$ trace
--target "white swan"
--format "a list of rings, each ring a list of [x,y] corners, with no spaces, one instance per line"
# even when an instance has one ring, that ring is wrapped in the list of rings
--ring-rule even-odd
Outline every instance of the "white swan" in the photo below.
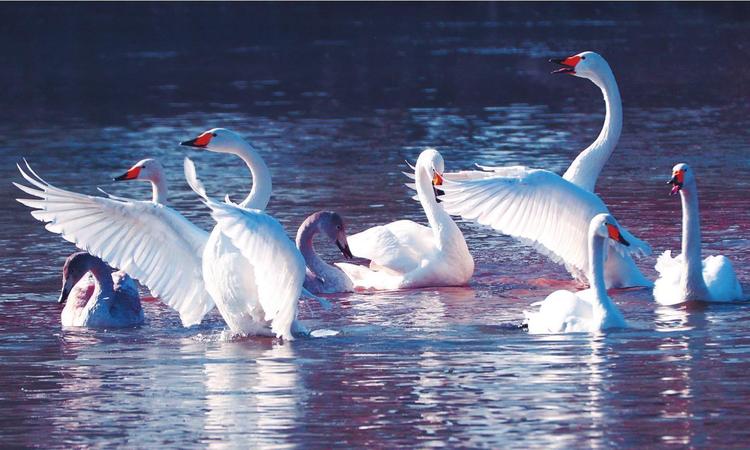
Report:
[[[723,255],[709,256],[702,260],[701,251],[701,236],[697,186],[694,170],[685,163],[675,165],[669,182],[672,186],[671,195],[680,193],[682,205],[682,254],[673,258],[670,250],[665,251],[658,259],[655,267],[660,275],[654,285],[654,297],[657,302],[664,305],[673,305],[688,301],[727,302],[744,300],[743,293],[730,260]]]
[[[518,166],[508,167],[479,167],[482,171],[466,171],[445,174],[446,184],[443,189],[447,194],[442,197],[446,211],[491,227],[530,245],[556,262],[564,264],[567,270],[577,279],[585,281],[588,268],[587,236],[585,231],[591,219],[597,214],[610,212],[593,190],[598,176],[619,139],[622,122],[620,96],[611,69],[602,57],[592,52],[584,52],[562,60],[552,60],[566,66],[554,73],[568,73],[590,79],[602,89],[607,107],[605,122],[599,137],[579,155],[562,177],[551,172]],[[628,253],[617,253],[606,259],[605,282],[608,287],[652,286],[651,282],[643,276]],[[623,230],[628,240],[633,244],[631,254],[650,254],[649,246]]]
[[[605,119],[600,133],[594,142],[579,154],[564,174],[563,178],[592,193],[599,175],[617,144],[622,130],[622,107],[620,93],[613,72],[605,59],[595,52],[587,51],[562,59],[555,59],[549,60],[564,67],[552,72],[556,74],[564,73],[588,79],[601,89],[605,103]]]
[[[313,241],[318,232],[323,234],[335,243],[345,257],[349,259],[353,257],[348,244],[345,223],[339,214],[329,211],[320,211],[311,215],[300,225],[296,237],[296,244],[305,260],[307,268],[304,286],[310,293],[328,293],[349,292],[353,291],[353,284],[340,268],[327,263],[320,258],[315,251]]]
[[[203,286],[201,258],[208,234],[184,218],[180,213],[165,205],[167,191],[161,164],[151,158],[139,162],[117,180],[145,180],[153,185],[153,201],[141,201],[112,196],[108,198],[85,195],[57,188],[49,184],[36,174],[26,162],[26,170],[18,166],[20,173],[32,187],[13,183],[19,189],[37,198],[33,199],[16,199],[21,203],[34,209],[31,213],[34,218],[47,223],[46,229],[58,234],[78,247],[129,274],[149,288],[152,294],[177,311],[185,327],[199,323],[205,314],[213,308],[213,302]]]
[[[474,262],[460,229],[438,203],[434,186],[442,184],[442,174],[444,170],[444,162],[440,153],[433,149],[426,149],[419,156],[415,170],[415,179],[417,195],[429,222],[429,228],[406,219],[375,227],[349,237],[349,244],[353,255],[371,260],[369,268],[346,263],[336,263],[352,281],[356,288],[394,289],[436,286],[454,286],[465,285],[473,274]]]
[[[223,317],[234,333],[261,335],[272,333],[285,339],[293,339],[292,331],[304,330],[296,321],[298,303],[305,277],[305,262],[299,251],[286,234],[280,223],[264,212],[234,204],[217,202],[208,197],[196,174],[194,164],[185,157],[185,175],[191,188],[201,196],[217,223],[206,247],[203,260],[204,278],[206,285]],[[218,138],[221,144],[222,131],[210,130],[211,137],[206,142],[205,148],[213,138]]]
[[[61,315],[62,326],[95,327],[102,328],[127,327],[139,325],[145,322],[137,287],[132,279],[122,271],[116,272],[100,259],[85,252],[77,252],[67,258],[63,267],[63,284],[58,303],[66,303]]]
[[[538,334],[553,333],[592,332],[613,328],[623,328],[627,326],[623,316],[607,293],[604,281],[604,263],[607,253],[606,238],[627,246],[627,240],[623,238],[616,220],[610,214],[598,214],[591,219],[588,229],[588,248],[589,252],[591,288],[575,293],[564,290],[555,291],[543,301],[535,304],[541,306],[537,312],[526,312],[526,324],[530,333]]]

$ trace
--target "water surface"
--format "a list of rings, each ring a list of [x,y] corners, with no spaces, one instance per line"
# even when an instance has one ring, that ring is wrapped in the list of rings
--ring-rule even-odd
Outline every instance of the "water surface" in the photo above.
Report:
[[[210,193],[242,198],[250,187],[247,171],[235,157],[188,150],[176,144],[211,126],[231,127],[256,145],[273,172],[274,195],[268,209],[292,234],[308,213],[330,208],[347,217],[350,233],[400,217],[424,222],[423,214],[404,186],[404,159],[414,160],[426,145],[440,149],[449,169],[465,169],[474,164],[527,165],[561,172],[600,131],[604,107],[599,90],[586,80],[550,75],[546,59],[594,49],[609,59],[621,89],[625,113],[622,139],[596,187],[620,222],[659,252],[679,249],[681,209],[665,183],[675,162],[689,162],[699,176],[704,252],[731,258],[746,291],[750,291],[750,143],[747,71],[750,14],[746,5],[569,5],[565,4],[289,5],[16,5],[2,6],[3,107],[0,112],[2,194],[0,286],[0,404],[5,416],[0,431],[4,445],[32,447],[358,447],[432,446],[513,448],[648,447],[741,447],[748,437],[750,346],[748,305],[657,307],[648,289],[619,290],[611,293],[633,328],[599,335],[531,336],[518,328],[524,311],[556,289],[578,289],[563,269],[511,239],[467,222],[459,222],[478,265],[469,287],[336,295],[333,311],[302,305],[301,316],[309,328],[340,330],[339,336],[283,342],[272,339],[221,340],[225,325],[214,310],[200,326],[183,329],[176,314],[157,302],[145,303],[147,325],[131,330],[61,329],[56,302],[61,264],[75,248],[31,218],[10,181],[20,179],[14,165],[25,156],[40,174],[57,186],[94,195],[98,186],[118,195],[147,198],[149,187],[108,181],[143,157],[158,157],[167,168],[171,205],[207,230],[213,221],[183,181],[182,157],[192,156]],[[638,261],[643,272],[654,279],[655,255]],[[317,244],[330,259],[341,258],[333,245]]]

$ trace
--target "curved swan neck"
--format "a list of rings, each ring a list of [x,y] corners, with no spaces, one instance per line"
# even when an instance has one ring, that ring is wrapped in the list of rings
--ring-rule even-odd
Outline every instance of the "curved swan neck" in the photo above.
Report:
[[[579,154],[565,173],[564,178],[573,181],[581,187],[593,192],[598,177],[618,142],[622,129],[622,103],[617,83],[611,69],[607,68],[603,73],[591,78],[591,81],[601,89],[604,98],[606,111],[603,125],[599,135],[593,143]]]
[[[244,142],[235,148],[233,152],[245,162],[251,173],[252,177],[252,187],[248,196],[239,205],[243,207],[265,210],[270,199],[272,190],[271,175],[270,171],[262,158],[250,144]]]
[[[93,275],[99,288],[100,296],[111,298],[113,297],[114,289],[114,284],[112,279],[111,270],[104,262],[97,258],[96,260],[92,261],[89,270]]]
[[[323,272],[332,267],[320,258],[314,248],[313,240],[319,231],[317,222],[308,218],[299,228],[296,237],[296,245],[302,254],[307,266],[315,276],[321,276]]]
[[[426,168],[418,166],[415,175],[415,181],[418,197],[427,218],[436,240],[436,244],[439,249],[443,249],[443,243],[456,231],[460,232],[451,218],[438,204],[436,200],[433,188],[431,176]]]
[[[152,201],[153,203],[166,205],[167,201],[168,194],[168,190],[166,182],[162,174],[149,181],[150,181],[152,188]]]
[[[702,269],[701,236],[698,197],[696,187],[693,182],[691,186],[686,186],[680,192],[682,204],[682,226],[683,230],[682,243],[682,252],[686,275],[684,278],[690,292],[694,292],[701,289],[706,289]]]

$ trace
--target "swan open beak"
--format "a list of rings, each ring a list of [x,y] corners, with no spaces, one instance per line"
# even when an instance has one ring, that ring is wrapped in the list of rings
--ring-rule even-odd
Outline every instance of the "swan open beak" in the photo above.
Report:
[[[562,68],[554,70],[550,73],[555,74],[567,73],[572,75],[576,73],[575,71],[575,67],[581,59],[581,57],[577,55],[562,59],[550,59],[549,62],[550,62],[564,66]]]
[[[137,179],[139,174],[141,170],[141,167],[133,167],[125,173],[121,175],[114,178],[113,180],[115,181],[132,180]]]
[[[180,145],[193,147],[200,148],[204,148],[208,145],[214,135],[210,132],[206,132],[191,140],[181,142]]]
[[[682,188],[684,181],[684,175],[682,171],[678,171],[673,173],[673,177],[666,183],[673,186],[670,192],[670,196],[677,194]]]
[[[617,226],[611,224],[607,224],[608,231],[609,235],[610,238],[626,246],[630,245],[628,241],[624,239],[624,238],[621,234]]]
[[[343,244],[337,239],[335,242],[337,246],[345,257],[351,260],[354,256],[350,250],[349,246],[346,242]]]
[[[445,194],[444,190],[438,189],[434,186],[439,186],[443,184],[443,176],[436,171],[435,170],[432,181],[434,194],[437,202],[440,203],[441,201],[439,197]]]

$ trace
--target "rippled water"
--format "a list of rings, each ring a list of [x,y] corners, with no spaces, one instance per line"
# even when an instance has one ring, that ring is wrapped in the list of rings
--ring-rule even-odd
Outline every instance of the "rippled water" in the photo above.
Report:
[[[577,289],[564,270],[525,247],[482,227],[460,222],[478,266],[469,287],[335,295],[333,311],[302,305],[302,319],[311,328],[341,331],[337,336],[282,342],[270,339],[220,340],[224,324],[215,311],[199,326],[183,330],[176,314],[156,302],[145,303],[147,325],[133,330],[61,329],[56,299],[62,261],[74,248],[31,218],[9,181],[20,180],[14,165],[23,155],[50,183],[93,195],[97,185],[115,194],[144,198],[151,194],[146,185],[113,184],[109,180],[143,157],[159,157],[168,170],[171,205],[208,230],[212,221],[183,180],[181,164],[186,153],[193,157],[210,192],[240,198],[249,188],[248,173],[234,157],[187,151],[176,143],[212,126],[235,129],[257,146],[273,172],[274,194],[268,209],[293,233],[306,215],[323,208],[342,212],[352,233],[398,217],[423,220],[419,205],[410,200],[401,171],[426,145],[439,148],[449,170],[468,168],[475,162],[500,165],[521,164],[562,171],[596,135],[603,119],[603,100],[588,80],[549,76],[546,58],[591,49],[608,57],[620,85],[625,111],[623,138],[596,187],[620,222],[660,251],[679,248],[681,210],[665,183],[675,162],[689,162],[699,176],[704,252],[731,257],[745,290],[750,291],[750,143],[747,71],[750,13],[746,5],[420,5],[3,5],[4,108],[0,111],[2,195],[5,214],[0,217],[3,263],[0,267],[0,435],[5,446],[78,447],[291,447],[416,446],[553,448],[690,446],[711,447],[746,446],[750,368],[749,305],[659,307],[643,288],[611,293],[633,328],[599,335],[532,336],[517,328],[524,310],[557,288]],[[645,274],[654,278],[654,255],[638,261]],[[318,245],[329,258],[338,258],[336,249]]]

